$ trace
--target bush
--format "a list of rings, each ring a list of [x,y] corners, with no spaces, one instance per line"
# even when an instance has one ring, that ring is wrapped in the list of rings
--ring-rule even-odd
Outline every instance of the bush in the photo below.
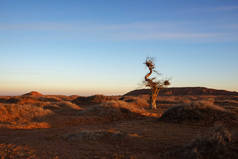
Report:
[[[223,108],[215,105],[209,101],[196,101],[198,102],[193,102],[189,104],[185,104],[177,106],[172,107],[167,110],[162,116],[160,119],[160,120],[172,122],[182,122],[186,121],[199,122],[204,122],[208,124],[213,123],[216,121],[219,121],[230,122],[238,119],[237,118],[234,113],[229,112]]]
[[[211,129],[208,134],[199,136],[199,137],[194,140],[180,149],[176,150],[177,151],[172,150],[168,153],[166,154],[168,159],[169,158],[176,158],[181,159],[185,158],[194,159],[224,159],[222,158],[231,159],[236,158],[238,157],[238,153],[231,147],[231,134],[225,127],[221,126],[218,126]]]
[[[48,125],[46,123],[42,123],[48,116],[53,114],[53,112],[49,110],[43,109],[43,108],[32,105],[26,105],[8,104],[1,104],[0,107],[0,127],[20,127],[18,126],[22,127],[24,124],[24,127],[30,126],[31,127],[30,125],[39,125],[39,123],[43,124],[44,126]]]

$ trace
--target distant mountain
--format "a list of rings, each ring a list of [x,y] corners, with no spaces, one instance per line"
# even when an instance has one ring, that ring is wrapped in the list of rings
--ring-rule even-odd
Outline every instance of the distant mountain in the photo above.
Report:
[[[171,88],[165,88],[161,89],[160,94],[158,94],[162,96],[171,95],[176,95],[174,96],[181,95],[237,95],[238,97],[238,92],[234,92],[223,90],[219,90],[202,87],[173,87]],[[149,94],[151,93],[150,89],[137,89],[139,90],[134,90],[127,93],[123,96],[136,96],[145,94]]]
[[[23,95],[24,97],[31,96],[43,96],[41,93],[34,91],[27,93]]]

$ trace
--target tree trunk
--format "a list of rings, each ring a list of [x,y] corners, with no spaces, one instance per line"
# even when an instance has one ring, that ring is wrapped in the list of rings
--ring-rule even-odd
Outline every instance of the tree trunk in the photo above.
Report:
[[[156,101],[156,97],[154,95],[150,96],[152,97],[151,100],[151,109],[156,109],[157,107]]]
[[[159,89],[157,88],[155,88],[150,91],[152,91],[151,98],[151,108],[153,109],[157,109],[157,102],[156,104],[158,95],[159,92]]]

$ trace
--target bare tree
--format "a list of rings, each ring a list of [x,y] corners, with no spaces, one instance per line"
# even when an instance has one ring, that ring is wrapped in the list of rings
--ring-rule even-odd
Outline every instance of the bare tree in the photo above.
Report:
[[[154,72],[159,75],[161,75],[156,71],[154,61],[153,63],[153,58],[149,57],[147,57],[145,63],[144,63],[148,68],[149,69],[149,73],[146,74],[144,83],[147,88],[148,86],[151,90],[151,99],[150,97],[151,107],[152,109],[156,109],[157,107],[157,103],[156,105],[158,95],[161,88],[162,88],[166,86],[170,85],[170,84],[169,80],[157,80],[156,77],[149,78],[152,74]]]

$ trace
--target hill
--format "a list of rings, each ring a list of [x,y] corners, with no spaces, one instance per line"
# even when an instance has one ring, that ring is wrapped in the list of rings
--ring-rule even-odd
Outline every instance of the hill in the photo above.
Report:
[[[22,97],[33,96],[39,96],[37,97],[43,96],[41,93],[34,91],[27,93],[21,96],[24,96]]]
[[[172,88],[162,88],[160,92],[160,96],[165,96],[169,95],[173,96],[182,95],[233,95],[238,96],[238,92],[234,92],[223,90],[219,90],[202,87],[174,87]],[[150,89],[137,89],[139,90],[134,90],[127,93],[123,96],[136,96],[146,94],[150,94]]]

